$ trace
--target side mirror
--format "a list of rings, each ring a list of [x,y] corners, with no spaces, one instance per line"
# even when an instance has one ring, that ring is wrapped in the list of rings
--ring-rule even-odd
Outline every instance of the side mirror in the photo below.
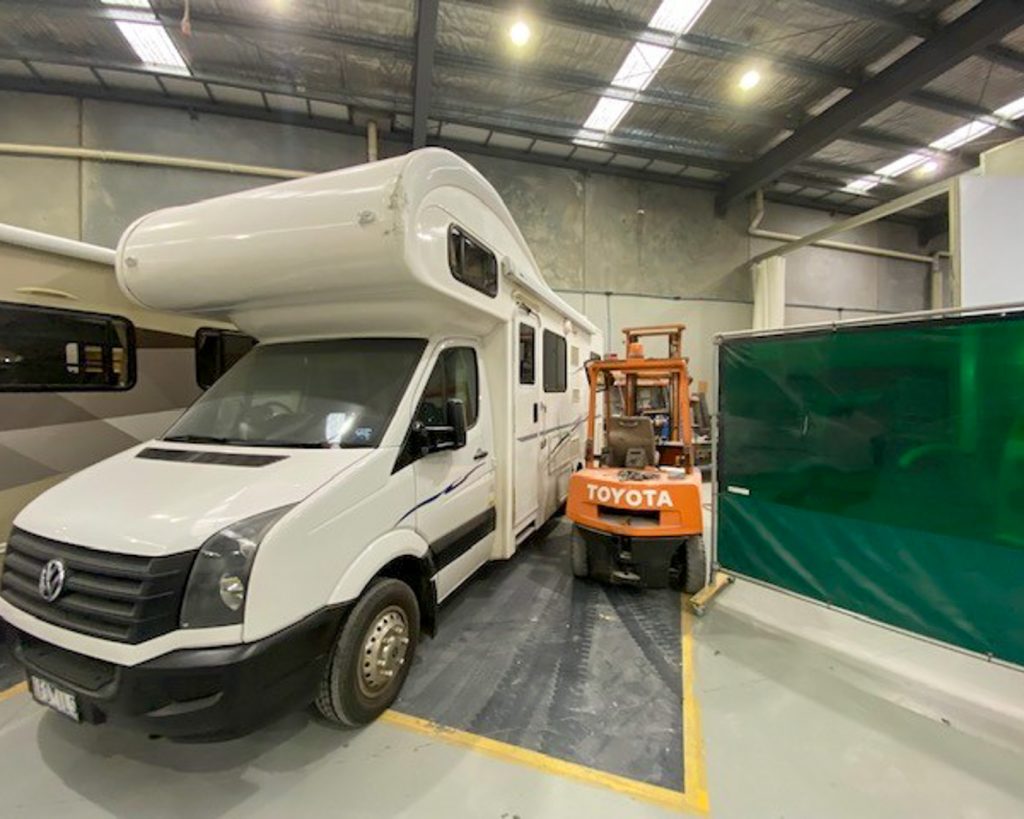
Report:
[[[428,426],[417,420],[413,423],[412,432],[421,457],[435,452],[459,449],[466,445],[467,437],[467,421],[464,403],[457,399],[449,399],[446,404],[446,424],[442,426]]]
[[[448,399],[446,407],[447,421],[452,430],[454,444],[453,448],[458,449],[466,446],[467,440],[467,418],[465,406],[463,401],[459,399]]]

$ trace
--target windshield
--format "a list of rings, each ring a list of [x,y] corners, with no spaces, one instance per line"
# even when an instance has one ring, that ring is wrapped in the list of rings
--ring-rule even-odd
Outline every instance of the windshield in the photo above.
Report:
[[[344,339],[258,345],[222,376],[170,429],[163,440],[258,446],[309,447],[377,447],[425,347],[424,339]]]

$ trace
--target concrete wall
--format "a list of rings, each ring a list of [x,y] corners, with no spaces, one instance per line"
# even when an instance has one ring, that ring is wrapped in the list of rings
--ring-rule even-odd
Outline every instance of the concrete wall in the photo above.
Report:
[[[717,332],[751,326],[751,283],[744,261],[774,244],[746,236],[747,214],[738,206],[724,219],[715,217],[711,192],[474,155],[466,155],[504,196],[551,284],[596,321],[617,345],[620,327],[662,321],[687,321],[696,378],[708,380],[712,336]],[[366,147],[362,138],[306,128],[150,107],[60,97],[0,92],[0,141],[124,150],[305,170],[325,170],[363,162]],[[112,246],[132,219],[152,209],[223,194],[273,181],[262,177],[84,161],[0,156],[0,221]],[[799,323],[926,307],[928,279],[923,265],[809,247],[788,257],[787,321]],[[769,204],[763,228],[799,234],[815,229],[831,219],[827,213]],[[875,224],[842,236],[843,240],[917,251],[914,230],[899,225]],[[384,143],[384,156],[402,148]]]

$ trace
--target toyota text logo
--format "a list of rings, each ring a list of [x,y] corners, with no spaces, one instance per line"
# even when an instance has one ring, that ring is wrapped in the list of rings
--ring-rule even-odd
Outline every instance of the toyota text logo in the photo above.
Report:
[[[40,594],[45,601],[52,602],[56,600],[62,592],[65,584],[66,572],[65,566],[61,560],[53,559],[46,563],[40,573],[38,587]]]

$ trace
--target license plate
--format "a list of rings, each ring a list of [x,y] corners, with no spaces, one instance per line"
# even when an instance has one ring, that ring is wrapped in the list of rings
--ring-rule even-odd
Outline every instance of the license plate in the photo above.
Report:
[[[75,695],[46,680],[30,674],[30,681],[31,693],[36,701],[77,722],[81,721],[80,717],[77,699]]]

